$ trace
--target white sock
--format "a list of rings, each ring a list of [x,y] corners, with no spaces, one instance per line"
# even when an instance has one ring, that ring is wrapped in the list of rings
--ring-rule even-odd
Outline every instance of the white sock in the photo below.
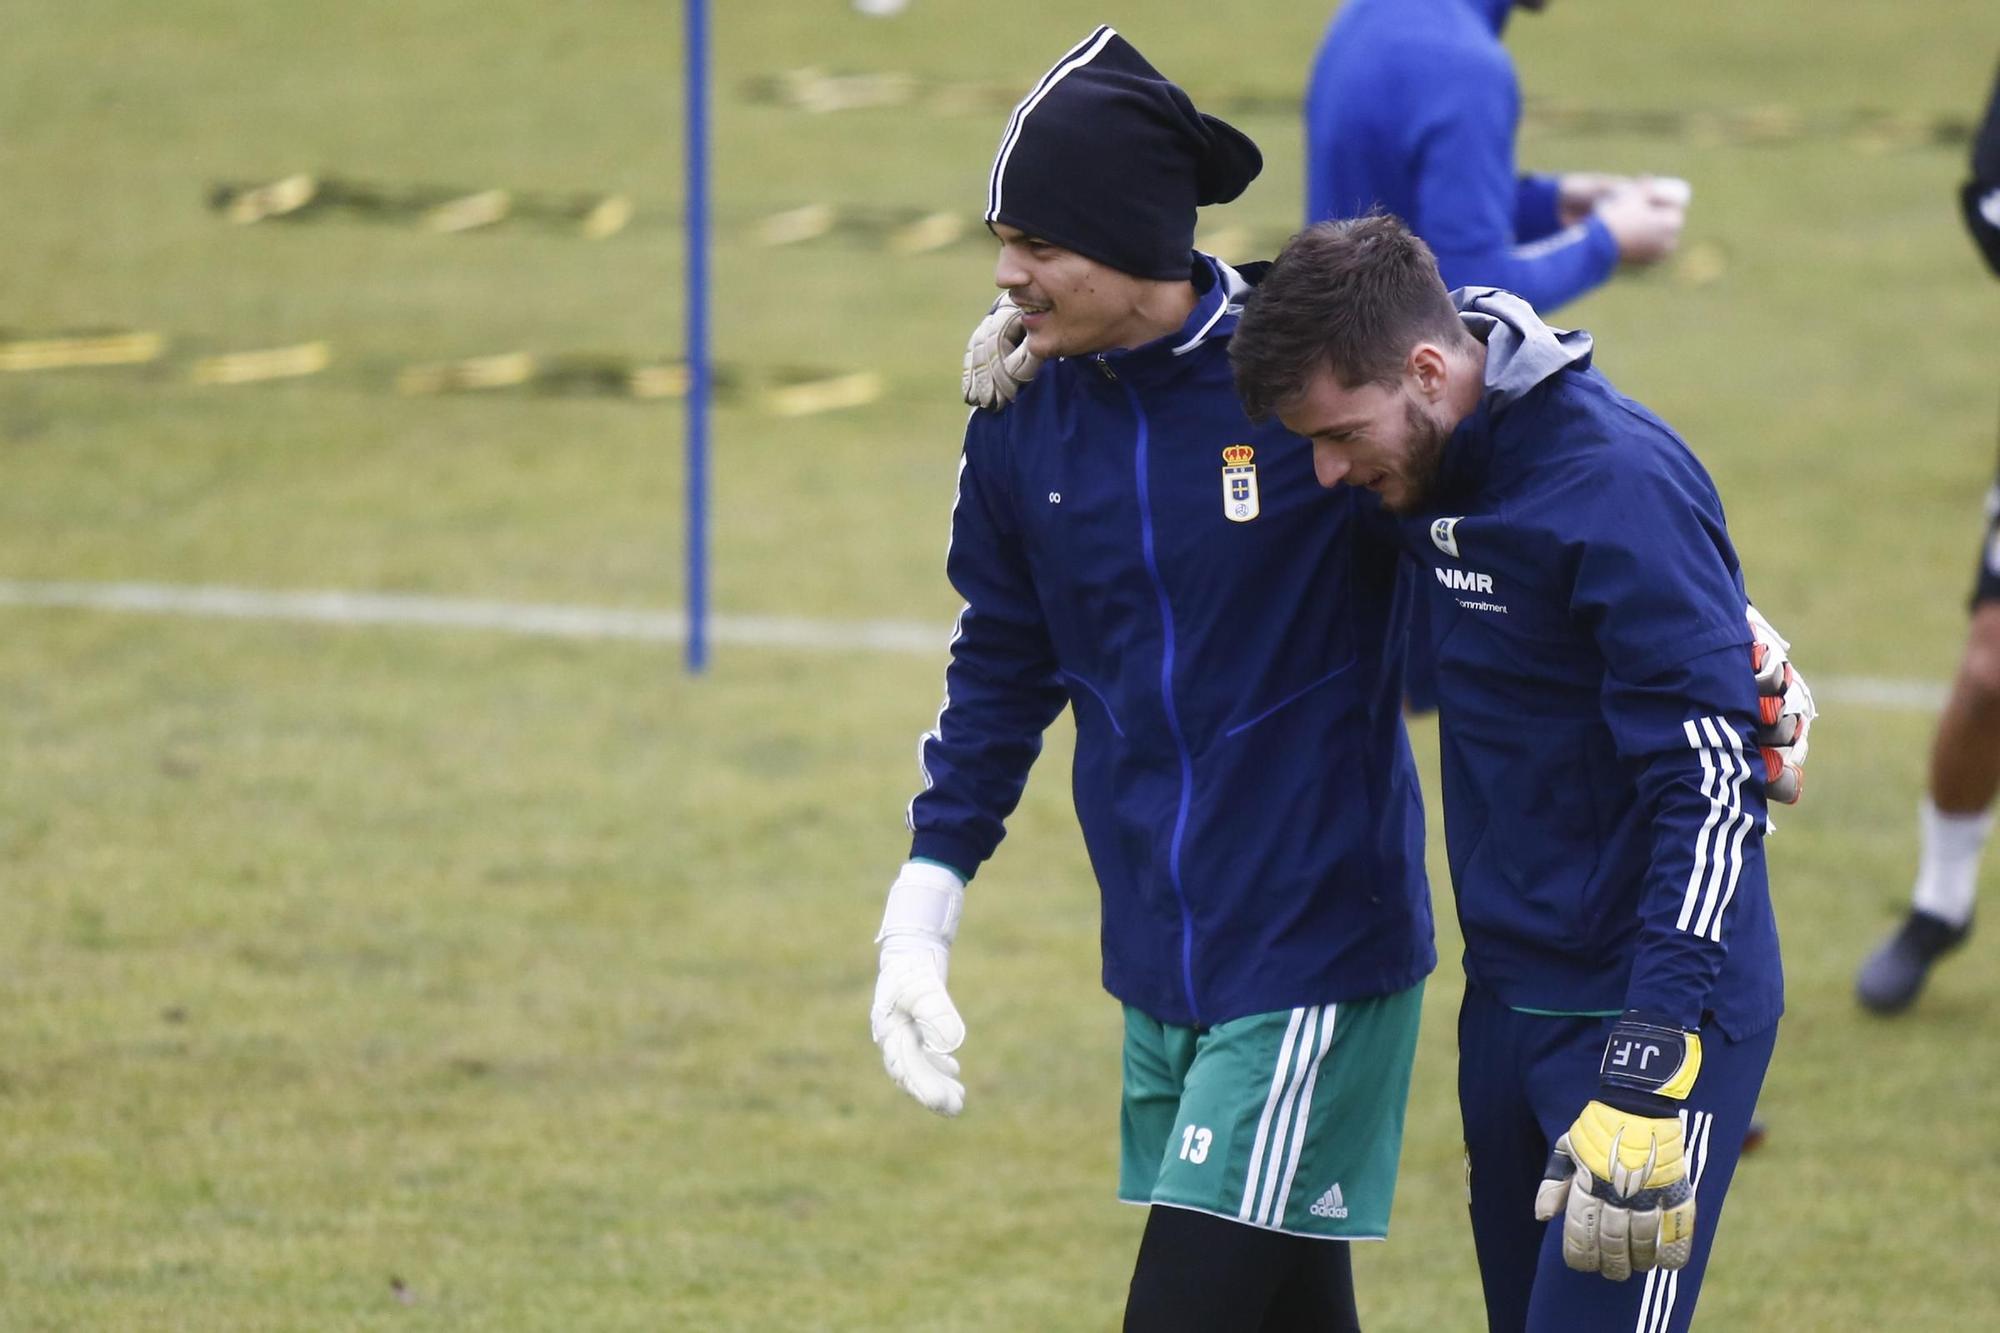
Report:
[[[1922,851],[1913,893],[1913,907],[1959,927],[1965,925],[1973,914],[1980,857],[1994,820],[1990,810],[1966,815],[1939,811],[1928,795],[1921,801],[1919,811]]]

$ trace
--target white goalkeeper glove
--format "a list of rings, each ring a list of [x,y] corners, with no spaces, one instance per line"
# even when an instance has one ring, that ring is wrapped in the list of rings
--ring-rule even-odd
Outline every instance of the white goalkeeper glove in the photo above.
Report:
[[[1037,372],[1043,362],[1026,348],[1026,333],[1019,308],[1004,293],[996,300],[969,339],[964,355],[961,384],[964,400],[971,406],[997,411],[1006,406]]]
[[[1788,657],[1789,644],[1754,606],[1746,606],[1746,614],[1753,632],[1753,661],[1759,697],[1759,726],[1755,735],[1763,761],[1767,801],[1793,805],[1801,799],[1804,767],[1809,751],[1808,733],[1817,713],[1812,691]]]
[[[1630,1011],[1612,1028],[1601,1067],[1599,1096],[1586,1105],[1568,1131],[1558,1139],[1537,1192],[1534,1215],[1544,1222],[1562,1214],[1564,1259],[1568,1267],[1622,1282],[1637,1270],[1684,1268],[1692,1254],[1696,1208],[1693,1183],[1688,1177],[1683,1123],[1677,1109],[1692,1088],[1702,1063],[1699,1034]]]
[[[952,1054],[965,1040],[965,1026],[945,988],[950,952],[962,911],[964,883],[954,872],[933,862],[906,862],[890,889],[879,934],[879,971],[870,1018],[872,1037],[880,1048],[886,1070],[897,1085],[932,1112],[949,1117],[959,1115],[965,1101],[958,1065]]]

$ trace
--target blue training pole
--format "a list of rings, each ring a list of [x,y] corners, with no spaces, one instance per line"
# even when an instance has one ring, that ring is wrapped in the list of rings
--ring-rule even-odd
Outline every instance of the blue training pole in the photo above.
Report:
[[[708,418],[711,382],[708,340],[708,127],[707,123],[708,79],[707,0],[685,0],[687,276],[686,360],[689,378],[686,405],[686,519],[687,527],[686,604],[687,610],[686,669],[691,675],[704,672],[707,658],[707,550]]]

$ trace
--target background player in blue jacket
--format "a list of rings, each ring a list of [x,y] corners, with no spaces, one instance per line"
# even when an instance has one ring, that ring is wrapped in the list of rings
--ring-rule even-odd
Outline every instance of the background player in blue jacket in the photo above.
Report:
[[[1742,666],[1753,650],[1742,619],[1743,583],[1716,492],[1701,465],[1667,426],[1592,370],[1589,335],[1550,330],[1518,296],[1484,287],[1447,294],[1427,247],[1392,216],[1315,226],[1293,240],[1248,305],[1230,351],[1246,406],[1312,439],[1320,483],[1371,492],[1397,520],[1405,549],[1425,562],[1438,652],[1446,840],[1465,947],[1467,990],[1460,1017],[1460,1088],[1476,1245],[1492,1330],[1685,1329],[1691,1319],[1724,1196],[1772,1049],[1783,1000],[1780,961],[1763,855],[1764,792],[1751,763],[1759,704]]]
[[[934,1112],[958,1114],[965,1096],[954,1055],[966,1033],[944,984],[967,881],[996,848],[1048,726],[1066,707],[1075,717],[1074,802],[1102,899],[1103,984],[1126,1007],[1119,1198],[1151,1206],[1126,1312],[1130,1329],[1348,1329],[1356,1317],[1345,1239],[1382,1237],[1389,1220],[1423,981],[1435,964],[1418,792],[1399,707],[1393,532],[1364,497],[1317,488],[1306,441],[1246,419],[1232,389],[1227,347],[1248,284],[1243,274],[1191,249],[1197,205],[1236,197],[1262,166],[1253,143],[1204,114],[1114,32],[1103,27],[1057,62],[1010,117],[990,176],[986,217],[1001,246],[994,280],[1013,298],[1031,352],[1049,362],[1007,410],[968,420],[946,571],[966,601],[952,642],[944,708],[919,749],[925,787],[910,804],[911,851],[885,906],[872,1028],[892,1078]]]
[[[1447,288],[1483,284],[1513,290],[1545,314],[1605,282],[1620,263],[1647,264],[1665,257],[1677,246],[1687,200],[1685,183],[1587,173],[1516,175],[1514,143],[1522,108],[1517,76],[1500,36],[1517,0],[1347,0],[1330,24],[1312,68],[1305,101],[1307,222],[1361,216],[1377,208],[1397,215],[1431,246]],[[1544,0],[1520,0],[1519,7],[1539,11]]]
[[[1401,219],[1431,246],[1447,288],[1481,284],[1515,291],[1545,315],[1609,279],[1620,263],[1650,265],[1677,246],[1687,200],[1686,182],[1631,179],[1599,173],[1517,174],[1514,153],[1522,102],[1514,66],[1500,36],[1517,0],[1347,0],[1330,23],[1313,63],[1305,101],[1307,223],[1387,211]],[[1434,656],[1426,622],[1413,622],[1407,654],[1406,693],[1413,710],[1435,707]],[[1539,11],[1544,0],[1522,0],[1519,7]]]
[[[1987,499],[1987,523],[1973,595],[1971,623],[1959,670],[1937,727],[1931,751],[1928,788],[1919,810],[1921,853],[1908,913],[1895,932],[1865,960],[1855,979],[1861,1004],[1881,1014],[1900,1013],[1916,999],[1934,962],[1965,942],[1971,930],[1980,858],[1992,827],[1991,807],[2000,788],[2000,477]],[[1970,178],[1961,191],[1965,220],[1978,248],[1996,275],[2000,275],[2000,75],[1996,78],[1982,125],[1974,140]]]

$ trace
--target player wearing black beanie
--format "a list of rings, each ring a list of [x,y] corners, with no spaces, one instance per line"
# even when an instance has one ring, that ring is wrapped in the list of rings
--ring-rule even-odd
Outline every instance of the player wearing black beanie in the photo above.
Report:
[[[946,705],[919,748],[925,787],[909,805],[910,852],[884,907],[871,1027],[891,1079],[934,1113],[956,1116],[967,1101],[957,1059],[966,1028],[944,983],[968,882],[995,850],[1048,725],[1066,708],[1076,717],[1075,805],[1102,901],[1103,985],[1124,1007],[1119,1199],[1150,1208],[1126,1303],[1126,1329],[1338,1333],[1358,1327],[1347,1242],[1386,1234],[1425,977],[1435,964],[1415,774],[1401,720],[1394,548],[1368,538],[1372,517],[1354,497],[1316,487],[1308,442],[1245,417],[1231,385],[1227,345],[1256,275],[1193,249],[1198,207],[1239,197],[1263,165],[1249,137],[1207,114],[1108,26],[1071,49],[1035,83],[1008,120],[989,175],[985,217],[999,244],[993,275],[1026,356],[1050,362],[1004,411],[975,411],[967,424],[946,571],[967,604],[952,640]]]
[[[1255,142],[1221,119],[1198,111],[1184,91],[1162,75],[1115,30],[1103,26],[1050,70],[1009,119],[990,176],[985,221],[1011,226],[1142,279],[1183,280],[1190,274],[1197,207],[1233,201],[1256,178],[1264,163]]]

